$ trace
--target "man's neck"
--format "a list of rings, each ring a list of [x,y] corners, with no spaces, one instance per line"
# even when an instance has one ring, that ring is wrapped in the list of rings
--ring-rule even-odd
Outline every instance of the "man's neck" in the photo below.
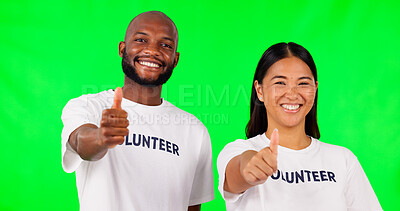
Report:
[[[141,104],[152,106],[160,105],[162,103],[161,98],[161,93],[162,85],[153,87],[145,86],[138,84],[125,76],[125,79],[123,89],[122,87],[123,93],[123,97],[134,102]]]

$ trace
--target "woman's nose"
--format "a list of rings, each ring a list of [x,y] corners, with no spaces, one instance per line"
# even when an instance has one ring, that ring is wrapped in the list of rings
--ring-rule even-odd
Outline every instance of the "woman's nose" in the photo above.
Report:
[[[298,90],[296,86],[288,86],[287,90],[286,91],[285,96],[289,98],[297,98],[298,96]]]

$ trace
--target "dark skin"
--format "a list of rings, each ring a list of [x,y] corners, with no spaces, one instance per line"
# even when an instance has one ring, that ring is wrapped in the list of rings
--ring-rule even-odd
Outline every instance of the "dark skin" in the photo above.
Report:
[[[119,54],[121,58],[125,49],[130,64],[136,68],[138,75],[142,78],[153,80],[159,77],[160,74],[166,72],[166,67],[175,64],[174,68],[177,64],[179,59],[179,53],[176,52],[178,36],[175,26],[168,18],[157,13],[145,13],[135,18],[131,23],[127,30],[125,41],[119,43]],[[142,86],[126,77],[123,89],[124,97],[132,101],[147,105],[161,105],[161,90],[162,86],[150,87],[146,86]],[[160,67],[150,67],[146,65],[139,64],[142,62],[147,62]],[[138,60],[134,60],[135,56],[140,58]]]
[[[148,12],[140,15],[135,18],[128,27],[124,42],[119,42],[119,54],[121,58],[125,49],[130,64],[135,67],[139,76],[150,81],[158,78],[160,74],[165,72],[168,66],[176,66],[179,59],[179,54],[177,51],[177,46],[178,36],[176,28],[171,20],[162,13],[154,12]],[[123,89],[118,88],[115,90],[114,103],[111,109],[107,109],[103,110],[100,128],[93,124],[86,124],[82,125],[73,131],[70,136],[68,141],[72,148],[79,154],[82,159],[90,161],[95,161],[104,157],[109,149],[124,142],[124,137],[129,135],[127,113],[121,107],[122,97],[134,102],[151,106],[162,104],[161,95],[162,85],[158,86],[143,86],[137,83],[125,76]],[[202,205],[189,206],[188,211],[199,211]]]

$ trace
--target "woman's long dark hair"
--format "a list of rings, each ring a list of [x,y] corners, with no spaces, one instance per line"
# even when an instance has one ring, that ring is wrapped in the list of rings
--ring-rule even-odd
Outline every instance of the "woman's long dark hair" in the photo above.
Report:
[[[266,109],[263,102],[258,99],[256,90],[253,83],[257,80],[259,84],[261,84],[268,70],[273,64],[282,59],[294,56],[305,62],[311,70],[316,82],[317,80],[317,73],[315,64],[311,55],[304,47],[292,42],[287,43],[278,43],[268,48],[262,56],[257,66],[253,81],[250,106],[250,119],[246,127],[246,135],[248,139],[266,131],[268,127],[268,123]],[[317,122],[317,101],[318,91],[316,91],[313,107],[306,116],[305,125],[305,130],[306,134],[318,139],[320,138],[320,134]]]

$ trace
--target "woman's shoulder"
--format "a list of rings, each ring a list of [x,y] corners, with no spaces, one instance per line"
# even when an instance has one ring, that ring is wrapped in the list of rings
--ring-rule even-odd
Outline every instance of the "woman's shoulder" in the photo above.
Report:
[[[265,145],[265,140],[262,139],[261,135],[257,135],[257,136],[247,139],[236,139],[236,140],[226,144],[222,150],[220,154],[230,153],[231,152],[235,153],[242,152],[248,150],[255,150],[257,151],[261,148],[259,147]]]
[[[353,157],[355,157],[355,156],[351,150],[343,146],[341,146],[324,142],[317,139],[314,139],[317,143],[319,145],[319,149],[324,153],[347,156],[346,157],[348,158]]]
[[[263,139],[262,134],[246,139],[237,139],[234,141],[227,144],[226,146],[236,146],[240,147],[240,146],[252,148],[256,149],[261,148],[261,149],[267,146],[267,141],[269,145],[269,140],[267,140]]]
[[[234,157],[248,150],[252,150],[259,151],[260,149],[259,145],[260,146],[264,140],[259,135],[254,137],[253,137],[246,140],[244,139],[236,139],[236,140],[225,145],[224,147],[220,152],[217,159],[217,164],[218,168],[220,168],[225,167],[230,160]]]

